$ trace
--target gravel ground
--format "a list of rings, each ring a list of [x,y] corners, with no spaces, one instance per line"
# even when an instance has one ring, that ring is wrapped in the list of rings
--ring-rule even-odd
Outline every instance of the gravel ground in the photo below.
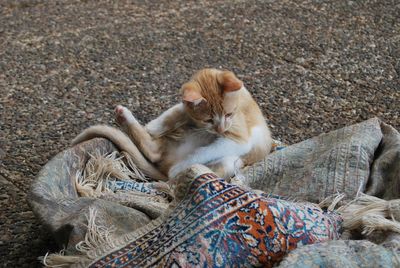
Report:
[[[232,1],[228,0],[206,1],[47,1],[33,0],[16,1],[2,0],[0,4],[0,254],[0,263],[5,267],[33,267],[37,265],[36,257],[56,248],[54,242],[41,224],[36,221],[25,199],[30,183],[43,165],[58,152],[66,148],[73,137],[86,127],[99,123],[114,124],[113,109],[118,103],[128,106],[144,123],[178,101],[177,89],[197,70],[204,67],[220,67],[235,71],[255,96],[270,124],[274,137],[289,143],[297,142],[315,135],[376,116],[400,130],[400,5],[398,1],[369,0],[337,1],[300,0],[296,1]]]

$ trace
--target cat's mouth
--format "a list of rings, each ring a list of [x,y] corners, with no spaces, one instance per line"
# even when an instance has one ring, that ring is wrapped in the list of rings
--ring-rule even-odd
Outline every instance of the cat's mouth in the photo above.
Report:
[[[228,130],[229,129],[223,128],[225,129],[221,129],[213,128],[214,129],[209,129],[209,132],[215,135],[221,136],[225,136],[227,134]]]

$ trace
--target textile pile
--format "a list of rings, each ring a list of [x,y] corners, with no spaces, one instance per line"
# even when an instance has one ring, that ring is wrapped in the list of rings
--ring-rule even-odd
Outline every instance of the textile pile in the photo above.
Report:
[[[221,267],[246,266],[312,267],[316,265],[351,267],[392,267],[400,265],[400,187],[400,135],[397,130],[374,118],[367,121],[319,136],[275,151],[262,161],[239,172],[238,177],[230,182],[217,178],[211,171],[200,165],[194,166],[179,178],[176,185],[152,181],[141,174],[123,152],[118,152],[108,140],[95,139],[69,149],[59,154],[44,167],[33,184],[29,200],[35,213],[49,228],[57,239],[62,252],[45,256],[42,262],[48,266],[65,266],[115,267],[122,266],[140,267],[165,266],[189,267],[209,265]]]

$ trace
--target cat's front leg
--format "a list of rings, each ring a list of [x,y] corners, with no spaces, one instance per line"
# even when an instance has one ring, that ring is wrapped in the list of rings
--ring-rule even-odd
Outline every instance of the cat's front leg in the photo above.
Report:
[[[213,161],[209,163],[202,163],[208,167],[217,175],[222,178],[227,179],[235,175],[235,171],[239,170],[243,165],[243,161],[237,156],[229,156],[218,160],[217,161]],[[171,168],[169,172],[169,178],[174,178],[180,173],[184,171],[194,164],[190,160],[186,160],[178,163]]]
[[[171,168],[168,173],[169,178],[172,179],[178,175],[181,172],[185,170],[194,164],[201,164],[205,165],[214,161],[220,161],[225,158],[231,157],[235,157],[237,158],[245,154],[250,151],[251,147],[251,143],[246,143],[244,144],[236,142],[227,138],[219,138],[214,142],[207,146],[201,147],[192,154],[188,156],[185,160],[179,162],[173,166]]]
[[[135,144],[137,145],[140,150],[150,161],[154,163],[159,161],[161,157],[160,149],[156,141],[153,140],[153,139],[146,130],[136,119],[130,111],[124,106],[118,105],[115,109],[116,119],[117,123],[121,126],[130,137]]]
[[[243,161],[237,156],[229,156],[221,159],[220,160],[211,162],[206,165],[208,167],[216,174],[220,177],[226,179],[228,179],[234,176],[243,166]]]
[[[169,169],[168,173],[168,177],[169,179],[173,179],[177,178],[178,174],[179,174],[190,167],[191,165],[193,165],[188,162],[183,161],[176,164]]]

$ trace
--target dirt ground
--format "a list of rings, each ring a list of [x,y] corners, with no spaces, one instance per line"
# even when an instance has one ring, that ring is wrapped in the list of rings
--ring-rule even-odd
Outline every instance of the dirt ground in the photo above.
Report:
[[[55,248],[55,244],[48,232],[35,218],[26,201],[26,193],[39,170],[52,156],[69,146],[71,139],[86,127],[99,123],[114,124],[113,109],[118,104],[127,105],[142,122],[146,122],[179,100],[178,89],[197,70],[204,67],[226,68],[234,71],[256,98],[269,122],[274,137],[288,143],[295,143],[315,135],[376,116],[400,130],[400,3],[395,0],[347,0],[329,1],[307,0],[289,1],[259,0],[233,1],[227,0],[205,1],[88,1],[2,0],[0,6],[0,261],[2,267],[35,267],[39,264],[36,258]]]

